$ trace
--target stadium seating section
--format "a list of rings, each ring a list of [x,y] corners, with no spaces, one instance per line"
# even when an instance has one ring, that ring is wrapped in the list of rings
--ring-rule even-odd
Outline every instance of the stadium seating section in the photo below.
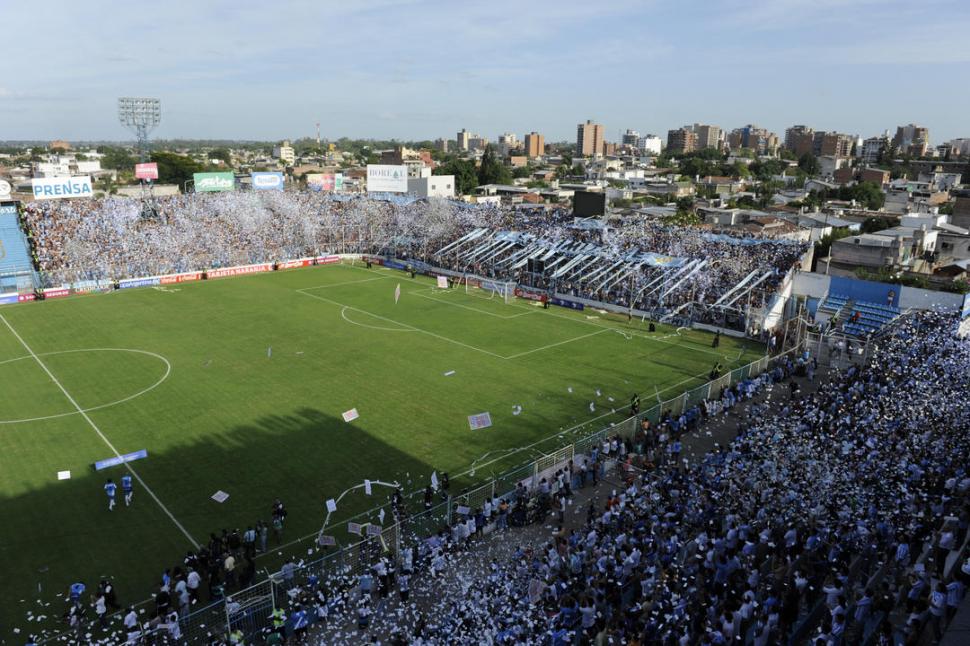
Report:
[[[898,307],[876,303],[850,299],[847,295],[829,294],[819,306],[818,311],[830,315],[836,326],[840,326],[845,333],[861,337],[869,336],[876,333],[883,327],[899,316],[900,312]],[[860,317],[855,321],[851,320],[857,312]]]

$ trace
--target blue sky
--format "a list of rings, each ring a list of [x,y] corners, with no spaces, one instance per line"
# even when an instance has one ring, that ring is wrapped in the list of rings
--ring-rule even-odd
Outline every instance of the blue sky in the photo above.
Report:
[[[658,134],[687,123],[708,122],[729,129],[753,122],[779,132],[796,123],[868,136],[912,121],[929,127],[933,143],[970,134],[970,2],[966,0],[627,0],[487,0],[246,1],[170,0],[142,3],[106,1],[49,0],[41,5],[10,1],[3,7],[5,72],[0,78],[0,139],[127,139],[115,116],[117,96],[159,96],[163,113],[157,137],[281,139],[312,135],[319,119],[323,135],[409,139],[451,137],[462,127],[495,138],[499,133],[540,131],[550,140],[574,139],[576,123],[590,118],[606,125],[607,140],[616,140],[625,127]]]

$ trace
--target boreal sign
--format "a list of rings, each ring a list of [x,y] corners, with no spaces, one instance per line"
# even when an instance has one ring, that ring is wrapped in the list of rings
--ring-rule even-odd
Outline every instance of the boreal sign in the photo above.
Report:
[[[407,193],[407,167],[404,165],[381,165],[367,164],[367,192],[376,192]]]

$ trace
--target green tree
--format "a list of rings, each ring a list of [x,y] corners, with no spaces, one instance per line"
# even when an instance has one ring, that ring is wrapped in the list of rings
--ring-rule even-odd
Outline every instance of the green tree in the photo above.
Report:
[[[103,168],[119,170],[120,171],[133,171],[137,159],[125,149],[113,147],[102,147],[97,150],[103,154],[101,164]]]
[[[805,153],[798,159],[798,168],[811,177],[817,176],[821,171],[821,167],[816,157],[810,153]]]
[[[204,170],[203,166],[189,157],[169,152],[156,152],[151,155],[151,161],[157,163],[159,176],[158,183],[165,184],[176,184],[183,187],[186,182],[193,179],[193,174]]]
[[[878,217],[869,217],[864,220],[860,228],[861,233],[872,233],[889,228],[890,224],[886,218]]]
[[[815,250],[813,264],[817,262],[820,258],[824,258],[828,257],[833,242],[851,235],[851,232],[846,228],[833,229],[833,233],[824,236],[814,244]]]
[[[783,187],[782,183],[776,180],[771,180],[763,182],[757,186],[755,191],[758,198],[758,203],[761,208],[765,208],[771,204],[772,197]]]
[[[774,176],[782,174],[787,166],[786,162],[776,159],[770,158],[768,159],[758,160],[754,162],[749,166],[749,170],[761,181],[768,181]]]
[[[478,171],[478,175],[479,185],[492,184],[507,184],[511,183],[511,174],[508,169],[495,154],[490,144],[485,147]]]
[[[474,162],[453,157],[452,158],[434,169],[433,174],[438,175],[453,175],[455,178],[455,185],[458,192],[462,194],[471,194],[479,184]]]
[[[231,151],[227,148],[216,148],[208,153],[208,158],[211,159],[224,161],[223,162],[228,165],[231,165],[232,161]]]
[[[877,210],[881,209],[885,202],[885,195],[880,186],[872,182],[862,182],[849,186],[844,186],[839,188],[838,193],[838,198],[844,200],[854,200],[870,210]]]

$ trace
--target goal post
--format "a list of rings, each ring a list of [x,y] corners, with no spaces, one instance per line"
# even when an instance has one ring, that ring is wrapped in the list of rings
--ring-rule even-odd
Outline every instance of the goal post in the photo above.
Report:
[[[488,294],[488,299],[498,298],[502,299],[506,304],[512,303],[515,297],[516,282],[512,281],[502,281],[471,275],[465,275],[463,279],[466,293],[473,294],[475,289],[479,289]]]

